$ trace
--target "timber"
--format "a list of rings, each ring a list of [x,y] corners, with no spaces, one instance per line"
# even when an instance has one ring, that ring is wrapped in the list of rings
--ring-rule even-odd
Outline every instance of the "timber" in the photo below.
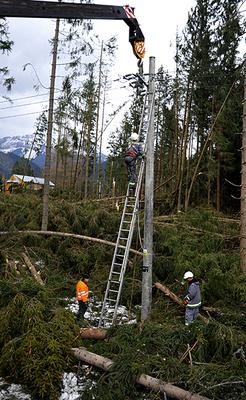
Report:
[[[107,334],[107,330],[105,329],[90,327],[80,328],[80,337],[86,339],[93,339],[102,340],[106,338]]]
[[[190,392],[173,385],[165,382],[159,379],[154,378],[149,375],[142,374],[136,379],[136,383],[137,383],[152,391],[157,392],[164,393],[174,399],[183,400],[209,400],[207,397],[201,396],[198,394],[194,394]],[[109,371],[112,366],[115,363],[110,359],[88,351],[84,348],[73,348],[72,350],[75,357],[79,360],[99,368],[105,371]]]
[[[24,261],[32,275],[33,275],[35,279],[39,284],[44,285],[44,283],[40,275],[37,271],[35,267],[32,263],[28,256],[24,253],[22,253],[22,258],[23,256]]]
[[[155,286],[156,287],[159,289],[167,296],[172,300],[179,305],[183,305],[182,300],[182,299],[175,295],[169,288],[162,284],[156,281]],[[207,324],[209,323],[209,319],[208,319],[199,313],[198,316],[199,319],[203,321],[203,322]]]
[[[9,235],[14,235],[18,234],[20,235],[27,234],[34,235],[55,236],[66,237],[70,237],[81,240],[85,240],[94,242],[111,246],[115,246],[117,244],[116,243],[97,238],[90,237],[82,235],[69,233],[61,232],[47,231],[43,231],[28,230],[24,231],[0,231],[0,236]],[[143,253],[133,249],[130,249],[130,253],[131,252],[142,257]],[[121,248],[125,248],[125,246],[118,246]]]

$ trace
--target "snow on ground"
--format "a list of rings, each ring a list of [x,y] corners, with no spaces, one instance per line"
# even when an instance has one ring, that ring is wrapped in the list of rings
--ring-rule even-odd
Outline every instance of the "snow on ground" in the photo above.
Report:
[[[9,384],[6,382],[1,378],[0,379],[0,400],[31,400],[31,396],[24,392],[24,390],[21,385],[13,384]]]

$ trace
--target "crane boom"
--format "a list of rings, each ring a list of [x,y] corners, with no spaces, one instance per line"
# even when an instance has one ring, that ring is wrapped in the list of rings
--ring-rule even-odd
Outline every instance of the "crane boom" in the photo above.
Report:
[[[97,19],[122,20],[129,26],[129,41],[132,46],[134,54],[139,60],[140,64],[145,52],[144,43],[144,36],[141,30],[138,22],[134,14],[134,8],[127,6],[120,6],[76,3],[30,0],[0,0],[0,17],[10,17],[45,18],[79,19]]]

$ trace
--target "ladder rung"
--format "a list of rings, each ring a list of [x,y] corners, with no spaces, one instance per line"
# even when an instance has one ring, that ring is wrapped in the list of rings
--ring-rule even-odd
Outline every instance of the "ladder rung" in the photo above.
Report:
[[[118,293],[118,290],[109,289],[109,293],[110,292]]]
[[[106,301],[115,302],[118,300],[114,299],[106,298]]]
[[[110,282],[112,283],[119,284],[120,284],[120,281],[111,280]]]
[[[128,229],[121,229],[122,232],[130,232],[130,230]]]
[[[120,254],[116,254],[116,257],[119,257],[124,258],[124,255]]]
[[[125,215],[133,215],[133,213],[125,213]]]
[[[112,265],[121,266],[122,266],[122,263],[115,263]]]
[[[126,238],[122,237],[118,238],[121,240],[128,240],[127,236]]]

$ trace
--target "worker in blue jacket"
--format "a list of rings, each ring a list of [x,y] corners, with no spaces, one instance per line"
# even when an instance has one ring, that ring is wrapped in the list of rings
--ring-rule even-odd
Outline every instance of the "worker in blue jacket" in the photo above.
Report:
[[[130,141],[126,151],[125,158],[125,163],[127,168],[128,180],[130,186],[135,186],[137,179],[136,167],[136,163],[137,159],[144,156],[144,152],[142,146],[142,144],[138,142],[138,134],[134,132],[134,133],[131,134]]]
[[[188,287],[187,292],[183,300],[183,304],[186,306],[185,317],[185,325],[189,325],[194,321],[196,320],[199,312],[199,308],[201,305],[201,301],[200,282],[196,279],[191,271],[187,271],[184,275],[183,280],[188,283]]]

